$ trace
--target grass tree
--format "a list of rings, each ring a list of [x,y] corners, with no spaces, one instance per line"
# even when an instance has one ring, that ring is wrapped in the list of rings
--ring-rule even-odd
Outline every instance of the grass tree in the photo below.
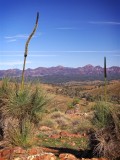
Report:
[[[22,128],[23,124],[26,119],[29,119],[30,122],[37,124],[39,118],[39,114],[43,111],[44,107],[45,106],[47,105],[50,99],[41,89],[37,87],[33,90],[32,86],[25,86],[25,88],[23,92],[19,91],[17,92],[20,94],[16,94],[16,91],[13,91],[9,97],[8,102],[6,106],[4,106],[3,114],[6,116],[16,118],[14,119],[18,119],[20,128],[21,128],[21,134],[22,132]]]
[[[107,75],[106,62],[106,57],[104,57],[104,80],[105,84],[104,91],[105,98],[105,102],[107,102]]]
[[[93,120],[94,123],[96,127],[96,132],[92,135],[91,139],[93,146],[94,155],[95,154],[99,155],[101,157],[105,157],[109,159],[116,160],[117,158],[120,159],[120,106],[115,104],[107,103],[100,101],[100,102],[96,104],[94,110],[95,108],[95,116]],[[104,120],[103,118],[104,116]]]
[[[2,114],[5,119],[9,119],[10,118],[15,121],[16,121],[17,129],[12,122],[12,120],[8,126],[9,138],[12,141],[14,138],[14,144],[18,145],[18,143],[20,142],[19,146],[23,144],[25,146],[26,139],[28,138],[27,134],[30,135],[31,130],[31,126],[38,124],[40,120],[41,116],[41,115],[45,109],[45,107],[49,104],[50,98],[40,87],[38,88],[37,86],[25,85],[24,89],[21,93],[21,88],[19,87],[17,91],[18,94],[16,94],[16,90],[14,89],[9,93],[9,97],[5,106],[3,106],[2,110]],[[28,127],[28,123],[29,121],[29,125]],[[29,129],[29,133],[28,131]]]

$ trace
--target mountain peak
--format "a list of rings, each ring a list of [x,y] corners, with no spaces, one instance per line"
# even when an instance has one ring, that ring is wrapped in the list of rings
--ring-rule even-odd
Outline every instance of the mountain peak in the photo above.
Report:
[[[50,67],[48,68],[44,67],[40,67],[33,69],[26,69],[25,74],[26,77],[41,77],[41,75],[43,79],[48,77],[48,80],[52,79],[54,81],[56,80],[57,82],[57,78],[56,78],[57,76],[59,81],[60,79],[62,82],[62,79],[67,81],[74,80],[78,81],[79,80],[92,80],[96,79],[103,80],[104,76],[104,68],[97,66],[95,67],[89,64],[83,67],[74,68],[61,66],[61,65],[54,67]],[[0,78],[5,77],[3,76],[17,77],[21,77],[22,72],[21,70],[13,69],[14,70],[10,69],[12,70],[0,70]],[[107,68],[108,78],[111,79],[120,79],[120,67],[115,66]]]
[[[59,66],[56,66],[56,68],[63,68],[65,67],[61,65],[57,65]]]
[[[93,68],[94,66],[90,64],[88,64],[83,67],[89,67]]]

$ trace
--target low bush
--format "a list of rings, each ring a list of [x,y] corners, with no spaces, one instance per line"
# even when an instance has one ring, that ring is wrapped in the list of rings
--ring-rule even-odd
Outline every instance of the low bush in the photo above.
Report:
[[[74,98],[72,102],[68,103],[68,109],[72,109],[75,108],[75,107],[78,103],[79,105],[80,99],[76,98]]]
[[[9,94],[13,91],[12,88],[13,87],[10,82],[10,79],[8,78],[3,78],[2,82],[1,80],[0,93],[0,98],[1,102],[2,102],[0,106],[1,106],[3,102],[3,106],[4,104],[7,100],[9,98]]]
[[[86,119],[78,119],[80,120],[76,120],[72,122],[72,128],[71,132],[74,133],[82,133],[80,134],[84,133],[88,133],[91,128],[93,129],[94,127],[90,121]]]
[[[46,106],[49,104],[50,98],[46,93],[42,91],[42,89],[35,86],[32,86],[29,84],[24,87],[24,91],[23,89],[22,91],[18,84],[18,87],[15,86],[11,87],[11,91],[7,93],[7,99],[6,104],[1,106],[1,116],[4,117],[4,121],[9,118],[14,119],[16,119],[18,122],[18,128],[15,129],[12,129],[12,120],[10,126],[11,126],[8,130],[8,132],[13,134],[15,136],[13,137],[11,136],[10,141],[10,142],[16,145],[18,145],[18,141],[20,144],[19,144],[20,146],[23,140],[27,146],[27,141],[25,138],[25,142],[24,139],[25,137],[28,138],[27,129],[28,129],[30,133],[30,129],[26,123],[26,118],[29,123],[37,125],[39,122],[41,118],[41,115],[44,111]],[[9,85],[6,84],[4,88],[5,88],[4,90],[2,89],[3,92]],[[14,137],[18,137],[19,140],[15,141]],[[26,136],[24,137],[24,133],[26,133]],[[9,124],[6,125],[9,127]],[[12,139],[14,141],[12,142],[11,141]],[[15,130],[17,129],[17,131]],[[3,100],[4,102],[4,99]]]
[[[98,128],[98,130],[92,134],[91,139],[92,143],[92,147],[94,151],[94,154],[98,154],[98,156],[103,157],[105,157],[111,160],[113,160],[117,158],[119,159],[120,157],[120,121],[120,106],[112,105],[108,103],[102,102],[100,102],[96,104],[94,110],[95,108],[95,112],[94,123]]]
[[[32,147],[32,146],[37,144],[36,140],[35,139],[35,132],[34,134],[35,129],[33,123],[32,125],[30,121],[26,119],[23,124],[22,127],[22,133],[19,127],[18,125],[18,127],[14,127],[14,125],[10,123],[8,125],[8,129],[7,129],[9,141],[13,146],[20,146],[24,148]]]
[[[92,121],[94,125],[98,128],[103,128],[107,126],[111,120],[110,107],[111,107],[110,104],[106,103],[103,101],[98,101],[94,106],[94,110],[95,112],[94,117]]]

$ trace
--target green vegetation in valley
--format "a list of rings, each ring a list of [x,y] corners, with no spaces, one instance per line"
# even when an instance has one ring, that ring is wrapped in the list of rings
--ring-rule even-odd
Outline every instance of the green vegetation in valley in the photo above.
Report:
[[[89,140],[88,137],[74,138],[76,137],[70,137],[54,138],[49,138],[47,135],[43,134],[39,134],[38,136],[40,139],[38,144],[41,146],[48,147],[64,148],[76,149],[77,150],[81,149],[84,150],[88,149]]]

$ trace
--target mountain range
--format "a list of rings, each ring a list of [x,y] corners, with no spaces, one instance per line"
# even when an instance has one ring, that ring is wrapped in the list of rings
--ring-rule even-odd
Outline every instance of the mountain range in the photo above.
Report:
[[[99,66],[85,65],[87,66],[75,68],[59,66],[46,68],[47,67],[40,67],[33,69],[29,69],[31,68],[26,69],[25,73],[25,77],[33,79],[33,78],[37,77],[41,78],[43,82],[48,82],[52,83],[53,81],[56,82],[72,81],[89,80],[103,80],[104,78],[104,68],[103,68],[100,66]],[[112,67],[107,68],[107,76],[109,80],[113,80],[120,79],[120,67],[116,66],[112,66]],[[6,70],[0,70],[0,78],[5,77],[21,77],[22,71],[23,70],[15,69],[10,69]]]

